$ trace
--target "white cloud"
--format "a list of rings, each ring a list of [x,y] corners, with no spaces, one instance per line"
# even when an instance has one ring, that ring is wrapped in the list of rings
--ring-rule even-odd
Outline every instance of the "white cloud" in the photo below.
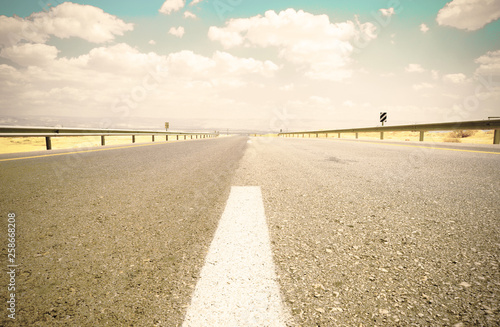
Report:
[[[420,83],[422,84],[417,84],[413,85],[413,89],[417,91],[421,90],[422,89],[433,88],[434,86],[433,84],[427,83]]]
[[[350,100],[347,100],[343,102],[342,105],[346,107],[350,107],[351,108],[355,106],[355,103],[354,102]]]
[[[20,40],[25,40],[29,42],[42,43],[46,42],[50,36],[44,31],[40,31],[29,18],[25,19],[18,16],[10,17],[5,16],[1,15],[0,18],[0,45],[7,46],[11,46],[17,44]]]
[[[238,77],[247,74],[258,74],[267,77],[272,77],[279,67],[270,61],[261,61],[251,58],[244,58],[236,57],[228,53],[217,51],[211,58],[196,54],[191,51],[184,50],[176,53],[170,54],[167,59],[169,70],[173,73],[179,74],[185,76],[192,74],[196,77],[203,76],[207,77],[214,76],[227,76]]]
[[[428,32],[429,31],[429,27],[426,24],[422,23],[419,28],[420,28],[420,31],[424,33]]]
[[[181,9],[185,6],[185,0],[166,0],[163,4],[161,8],[159,10],[160,13],[164,14],[169,15],[173,12],[177,11]]]
[[[213,27],[213,26],[209,28],[208,37],[212,40],[216,40],[220,42],[225,48],[228,48],[242,45],[244,41],[244,37],[240,35],[239,31],[234,31],[227,27],[223,28]]]
[[[173,35],[177,37],[182,38],[185,33],[184,27],[180,26],[176,28],[175,27],[171,27],[169,31],[169,34]]]
[[[92,49],[87,55],[83,55],[75,59],[66,59],[72,66],[79,62],[81,67],[85,69],[91,69],[96,71],[112,73],[119,76],[124,75],[134,76],[139,75],[149,67],[159,65],[163,62],[162,56],[160,56],[152,52],[147,54],[139,52],[138,50],[125,43],[121,43],[107,47],[101,47]]]
[[[82,5],[69,2],[65,2],[55,7],[53,7],[47,12],[42,12],[34,13],[26,18],[0,16],[0,28],[3,32],[0,35],[0,43],[6,46],[14,45],[23,40],[36,43],[45,43],[49,38],[52,35],[62,39],[73,37],[78,37],[93,43],[101,43],[112,41],[116,35],[123,35],[124,32],[133,30],[133,24],[128,24],[114,16],[104,12],[102,9],[87,5]]]
[[[156,45],[156,41],[155,40],[151,40],[147,42],[149,43],[148,44],[152,45]]]
[[[425,71],[425,69],[419,64],[409,64],[405,69],[406,72],[413,73],[421,73]]]
[[[477,30],[482,28],[489,23],[500,18],[500,0],[453,0],[445,5],[438,13],[436,20],[440,26],[448,26],[471,31]]]
[[[283,91],[292,91],[295,87],[296,86],[292,83],[290,84],[288,84],[280,87],[279,89]]]
[[[184,50],[179,52],[173,53],[168,55],[167,62],[168,62],[169,72],[174,73],[179,75],[200,74],[205,74],[208,78],[208,70],[215,68],[215,62],[210,58],[200,55],[188,50]],[[199,75],[193,75],[195,77]]]
[[[42,66],[50,63],[57,57],[58,51],[56,47],[43,44],[31,44],[27,43],[25,44],[17,45],[7,48],[2,49],[0,52],[0,56],[8,59],[22,66]]]
[[[490,51],[475,60],[476,63],[480,64],[476,71],[476,74],[487,76],[496,75],[500,75],[500,49],[495,51]]]
[[[431,76],[433,80],[438,80],[439,78],[439,71],[435,70],[431,70]]]
[[[379,10],[383,16],[388,17],[390,17],[395,14],[395,12],[394,8],[390,7],[392,8],[385,9],[381,9]]]
[[[311,96],[310,95],[309,100],[312,104],[323,105],[327,105],[331,103],[331,99],[329,98],[318,96]]]
[[[272,77],[279,68],[277,65],[270,61],[264,61],[264,62],[250,58],[242,58],[236,57],[228,53],[218,51],[214,54],[213,59],[216,63],[218,67],[227,73],[235,74],[250,73],[255,73],[260,74],[267,77]]]
[[[500,77],[500,49],[495,51],[490,51],[476,59],[475,62],[480,65],[475,72],[475,76],[479,81],[484,88],[483,90],[479,91],[479,97],[486,99],[490,98],[496,102],[492,104],[492,108],[495,108],[496,111],[498,107],[498,99],[500,99],[500,83],[498,82]]]
[[[0,97],[6,101],[2,106],[2,110],[17,110],[24,113],[28,108],[35,106],[41,111],[49,115],[56,115],[70,116],[82,110],[81,99],[88,99],[85,104],[85,113],[91,116],[108,115],[117,116],[111,109],[113,102],[119,99],[120,94],[141,84],[150,69],[161,63],[165,59],[157,55],[141,53],[125,44],[119,44],[108,47],[101,47],[93,49],[87,54],[72,58],[55,58],[56,49],[47,45],[27,45],[18,46],[16,56],[23,53],[24,57],[18,56],[18,60],[25,59],[29,67],[10,68],[0,82]],[[22,76],[23,86],[13,87],[8,86],[19,80],[19,75]],[[45,54],[43,62],[36,62],[35,55]]]
[[[204,0],[194,0],[189,4],[192,6],[197,4],[201,2],[202,1]]]
[[[448,74],[443,76],[443,81],[448,82],[455,84],[460,84],[465,82],[466,80],[466,75],[465,75],[461,73],[458,73],[454,74]]]
[[[280,68],[270,61],[263,61],[251,58],[242,58],[220,51],[208,57],[188,51],[183,51],[161,56],[153,52],[145,53],[124,43],[111,46],[105,46],[94,48],[86,54],[71,58],[65,57],[57,58],[57,48],[47,45],[19,45],[14,48],[3,49],[2,55],[25,61],[26,66],[14,67],[6,64],[0,65],[0,109],[4,115],[14,115],[18,113],[25,113],[33,108],[47,115],[60,116],[73,116],[81,114],[83,100],[85,103],[85,116],[96,118],[95,124],[99,124],[100,117],[109,117],[125,123],[135,124],[134,116],[142,116],[161,117],[167,114],[174,117],[207,117],[209,112],[213,112],[215,119],[227,119],[235,108],[251,113],[256,104],[264,104],[268,97],[256,92],[270,93],[271,90],[259,87],[263,80],[273,76]],[[239,88],[237,97],[223,96],[227,91]],[[249,100],[252,105],[241,102],[241,98]],[[243,119],[240,115],[236,119]]]
[[[451,99],[458,100],[464,97],[457,94],[447,93],[442,93],[442,96],[446,97]]]
[[[194,19],[198,17],[193,13],[189,11],[185,11],[184,14],[184,18],[190,18]]]
[[[340,80],[350,77],[352,73],[348,68],[356,42],[363,40],[368,41],[376,38],[374,24],[348,21],[341,23],[331,23],[327,15],[314,15],[300,10],[288,9],[279,13],[272,11],[267,11],[264,16],[260,15],[243,19],[232,19],[222,28],[211,26],[208,35],[211,40],[218,41],[226,48],[239,46],[248,47],[275,47],[279,49],[278,56],[302,68],[306,68],[305,76],[315,79]]]

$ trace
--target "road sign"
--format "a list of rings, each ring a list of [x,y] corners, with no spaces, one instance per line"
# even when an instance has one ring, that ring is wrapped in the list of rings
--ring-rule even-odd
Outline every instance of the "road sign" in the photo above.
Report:
[[[165,122],[165,129],[168,130],[169,126],[169,122]]]
[[[380,115],[380,122],[383,123],[387,122],[387,112],[381,112]]]

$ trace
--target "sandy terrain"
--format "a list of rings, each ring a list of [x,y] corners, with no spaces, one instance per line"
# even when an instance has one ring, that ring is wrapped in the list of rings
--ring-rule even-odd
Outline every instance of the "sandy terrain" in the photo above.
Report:
[[[494,131],[479,131],[471,131],[473,135],[466,137],[459,137],[453,132],[426,132],[424,136],[424,141],[429,142],[444,142],[461,143],[484,144],[493,144]],[[414,141],[419,141],[419,132],[384,132],[384,140]],[[359,133],[359,139],[380,139],[380,133],[376,132],[374,133]],[[350,139],[355,139],[355,134],[353,133],[345,134],[341,134],[341,138]],[[329,133],[327,138],[337,138],[339,134],[335,133]],[[325,138],[327,134],[319,134],[319,138]],[[314,133],[311,137],[315,137]]]
[[[41,137],[20,137],[10,138],[6,137],[4,138],[0,138],[0,153],[13,153],[35,151],[45,150],[45,138]],[[71,137],[52,137],[52,149],[86,148],[100,146],[100,136],[88,136],[80,137],[75,136]],[[132,144],[131,136],[106,136],[106,145],[121,145]],[[135,141],[137,143],[146,143],[152,140],[151,136],[136,136]],[[155,142],[165,142],[165,137],[161,136],[155,136]],[[169,142],[175,140],[175,136],[169,136]]]

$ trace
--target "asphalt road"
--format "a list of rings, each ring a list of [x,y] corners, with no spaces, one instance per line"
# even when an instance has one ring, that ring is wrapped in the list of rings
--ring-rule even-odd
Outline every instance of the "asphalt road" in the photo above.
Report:
[[[222,138],[137,147],[94,152],[0,162],[0,190],[2,263],[7,264],[7,214],[14,211],[17,216],[17,251],[20,267],[16,282],[18,305],[16,324],[8,320],[6,310],[2,307],[0,325],[37,326],[176,326],[181,324],[206,253],[225,205],[231,184],[231,179],[246,146],[246,138]],[[1,274],[1,303],[7,302],[7,274]]]
[[[431,149],[431,144],[362,142],[346,140],[257,138],[235,137],[167,144],[9,161],[0,161],[0,228],[6,230],[8,211],[17,214],[17,245],[19,268],[16,281],[18,326],[178,326],[182,324],[209,247],[228,198],[231,186],[260,186],[283,305],[291,312],[294,324],[300,326],[498,326],[500,319],[500,149],[495,146],[446,145],[445,149]],[[3,274],[0,280],[0,301],[6,304],[8,277]],[[2,262],[7,262],[6,233],[1,232]],[[4,309],[0,325],[13,325]]]
[[[238,185],[261,185],[280,284],[284,299],[299,326],[498,326],[500,319],[500,192],[500,154],[469,152],[472,147],[454,146],[452,150],[420,148],[418,143],[389,143],[315,139],[292,139],[278,140],[254,139],[243,157],[234,183]],[[481,151],[498,152],[498,147],[479,147]]]

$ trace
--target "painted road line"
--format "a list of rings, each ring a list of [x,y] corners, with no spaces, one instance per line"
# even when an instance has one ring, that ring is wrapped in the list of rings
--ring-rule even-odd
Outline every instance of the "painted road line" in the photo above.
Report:
[[[286,326],[290,316],[284,309],[281,298],[273,261],[268,231],[260,187],[239,187],[233,186],[229,198],[210,247],[183,324],[184,327],[228,326],[251,327],[271,326],[275,327]]]

